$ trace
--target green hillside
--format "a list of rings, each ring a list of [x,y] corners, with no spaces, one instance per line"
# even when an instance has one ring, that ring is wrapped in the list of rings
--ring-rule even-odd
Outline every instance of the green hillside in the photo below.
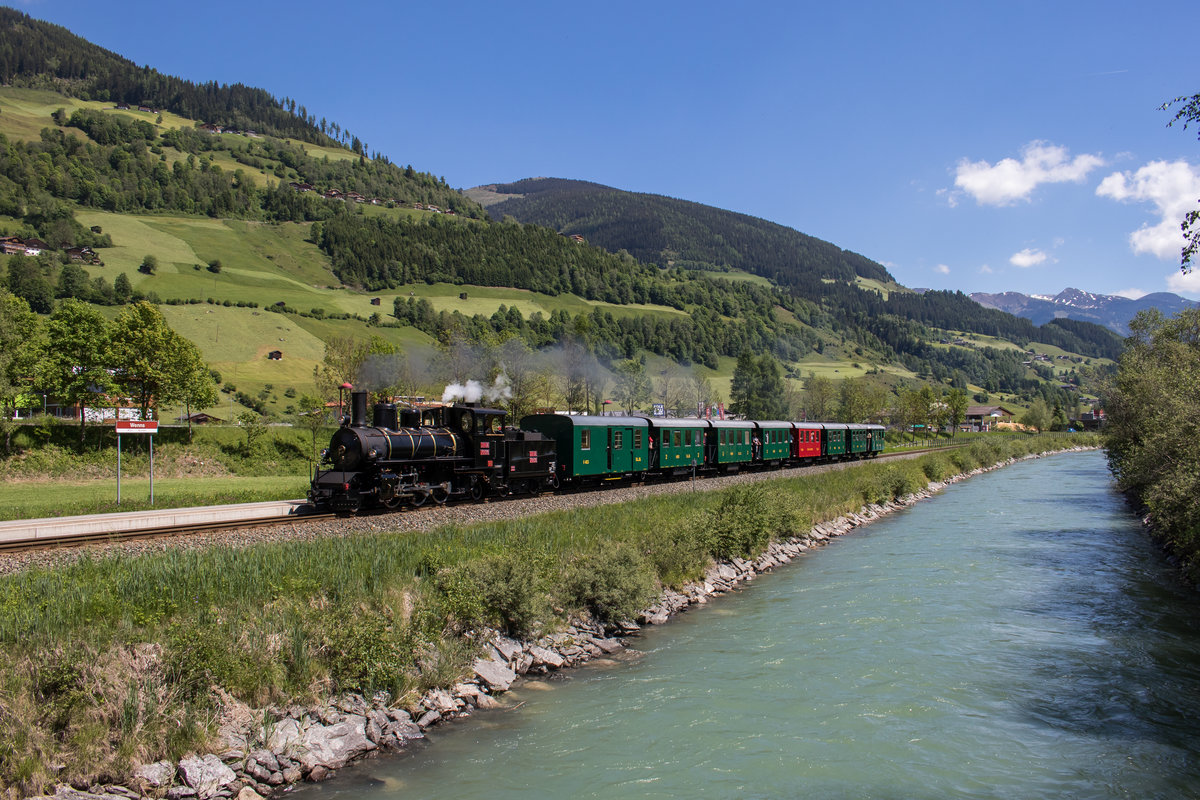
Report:
[[[544,225],[567,235],[577,234],[610,251],[625,250],[641,261],[700,270],[739,271],[769,278],[776,284],[791,288],[828,278],[849,283],[859,277],[892,283],[888,270],[873,261],[777,223],[684,200],[657,195],[628,192],[589,182],[547,178],[538,178],[468,190],[466,194],[482,203],[496,219],[508,214],[522,222]]]

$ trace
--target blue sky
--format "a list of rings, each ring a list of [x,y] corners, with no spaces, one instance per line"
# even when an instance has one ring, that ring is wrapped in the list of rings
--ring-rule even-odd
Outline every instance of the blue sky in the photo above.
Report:
[[[317,116],[337,122],[394,162],[440,175],[457,188],[543,176],[580,179],[701,202],[773,220],[876,259],[907,286],[1053,294],[1069,286],[1101,293],[1175,292],[1200,300],[1200,274],[1180,277],[1178,222],[1200,199],[1200,146],[1196,128],[1166,127],[1171,116],[1157,107],[1176,96],[1200,93],[1192,36],[1200,23],[1200,2],[747,2],[425,2],[266,3],[25,0],[14,5],[140,63],[196,81],[240,82],[293,98]]]

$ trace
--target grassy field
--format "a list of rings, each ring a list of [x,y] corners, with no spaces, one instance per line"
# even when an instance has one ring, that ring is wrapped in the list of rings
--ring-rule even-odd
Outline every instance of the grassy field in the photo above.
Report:
[[[187,478],[156,478],[154,482],[154,505],[149,504],[150,482],[148,478],[121,478],[121,505],[116,504],[117,488],[114,459],[112,479],[75,482],[66,485],[61,481],[0,482],[0,519],[11,520],[44,518],[156,508],[175,508],[303,498],[308,490],[308,477],[286,476]]]

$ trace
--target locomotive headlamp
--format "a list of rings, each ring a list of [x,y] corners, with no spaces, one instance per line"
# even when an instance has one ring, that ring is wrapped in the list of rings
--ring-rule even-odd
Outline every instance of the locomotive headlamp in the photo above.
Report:
[[[374,459],[378,457],[378,451],[372,447],[367,454],[369,458]]]

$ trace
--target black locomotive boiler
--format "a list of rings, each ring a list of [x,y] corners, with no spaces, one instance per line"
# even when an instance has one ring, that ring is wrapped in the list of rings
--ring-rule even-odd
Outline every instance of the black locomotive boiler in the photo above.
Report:
[[[311,485],[309,500],[314,506],[345,514],[369,508],[393,509],[406,505],[416,507],[431,501],[442,504],[452,497],[468,497],[477,500],[493,495],[539,492],[559,486],[555,441],[538,432],[505,428],[503,411],[464,405],[402,410],[387,402],[374,405],[371,425],[367,421],[367,392],[357,391],[351,394],[351,415],[334,434]]]

